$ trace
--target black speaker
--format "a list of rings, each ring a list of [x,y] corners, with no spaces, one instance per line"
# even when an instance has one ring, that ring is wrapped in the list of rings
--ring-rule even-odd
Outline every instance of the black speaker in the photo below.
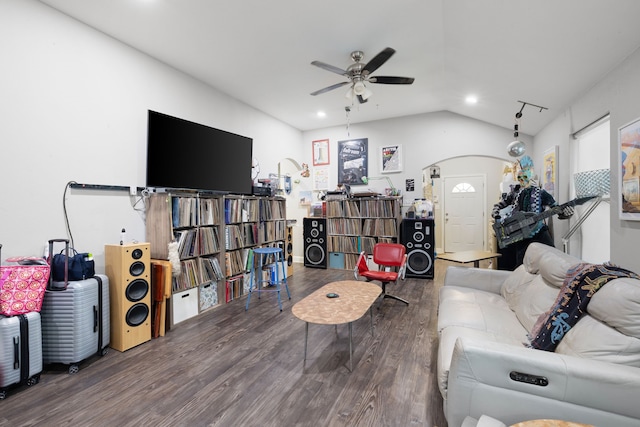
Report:
[[[287,226],[286,239],[285,246],[285,250],[284,250],[287,268],[287,278],[293,274],[293,226]]]
[[[434,278],[434,248],[435,244],[434,227],[434,220],[430,219],[403,219],[401,224],[400,235],[401,243],[405,246],[407,254],[407,260],[406,277],[423,278]]]
[[[303,225],[304,249],[304,265],[307,267],[322,268],[327,269],[327,246],[326,223],[326,218],[303,218]]]

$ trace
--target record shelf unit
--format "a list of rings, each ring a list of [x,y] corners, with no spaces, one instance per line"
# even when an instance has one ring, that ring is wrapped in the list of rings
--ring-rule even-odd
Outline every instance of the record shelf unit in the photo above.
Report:
[[[280,247],[284,250],[286,235],[286,199],[277,197],[239,196],[228,195],[224,197],[225,248],[225,301],[229,302],[246,294],[249,289],[249,272],[254,261],[251,250],[258,247]]]
[[[178,252],[182,272],[172,278],[171,319],[172,325],[212,308],[223,302],[229,302],[243,295],[247,287],[246,280],[251,249],[258,246],[284,246],[286,217],[286,199],[254,196],[215,195],[195,192],[169,192],[151,194],[146,215],[146,231],[151,251],[151,259],[169,260],[169,242],[178,242]]]
[[[353,269],[357,261],[360,252],[363,251],[367,254],[372,254],[374,245],[379,242],[398,242],[398,232],[402,217],[401,211],[402,197],[356,197],[340,200],[330,200],[326,202],[328,268],[345,269]]]

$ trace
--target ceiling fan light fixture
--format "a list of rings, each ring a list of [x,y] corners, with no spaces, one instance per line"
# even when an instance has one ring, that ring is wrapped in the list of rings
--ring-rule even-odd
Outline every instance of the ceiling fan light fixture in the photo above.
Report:
[[[352,87],[349,87],[349,88],[345,94],[345,97],[350,100],[352,100],[354,96],[354,92]]]
[[[365,91],[366,91],[366,87],[362,81],[357,81],[353,86],[353,91],[355,95],[360,95],[360,96],[364,95]]]
[[[369,88],[365,87],[364,93],[360,96],[365,100],[366,100],[373,95],[373,93]]]

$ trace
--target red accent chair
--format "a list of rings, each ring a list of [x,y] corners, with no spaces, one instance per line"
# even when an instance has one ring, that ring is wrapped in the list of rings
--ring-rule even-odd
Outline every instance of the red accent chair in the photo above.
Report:
[[[401,298],[386,293],[386,285],[389,283],[397,283],[398,279],[404,280],[407,260],[406,249],[404,245],[392,243],[378,243],[374,245],[373,256],[373,261],[379,266],[379,270],[369,270],[367,263],[366,255],[363,250],[360,255],[354,269],[354,275],[357,281],[360,277],[364,277],[368,281],[380,281],[382,284],[382,298],[391,298],[409,305],[409,302]]]

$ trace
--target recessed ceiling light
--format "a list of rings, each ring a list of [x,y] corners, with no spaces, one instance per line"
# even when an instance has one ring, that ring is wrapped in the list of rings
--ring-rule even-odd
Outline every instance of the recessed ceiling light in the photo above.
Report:
[[[468,104],[475,104],[478,102],[478,98],[474,95],[470,95],[465,98],[465,102]]]
[[[317,113],[317,117],[322,118],[326,117],[326,113],[323,111],[318,111]]]

